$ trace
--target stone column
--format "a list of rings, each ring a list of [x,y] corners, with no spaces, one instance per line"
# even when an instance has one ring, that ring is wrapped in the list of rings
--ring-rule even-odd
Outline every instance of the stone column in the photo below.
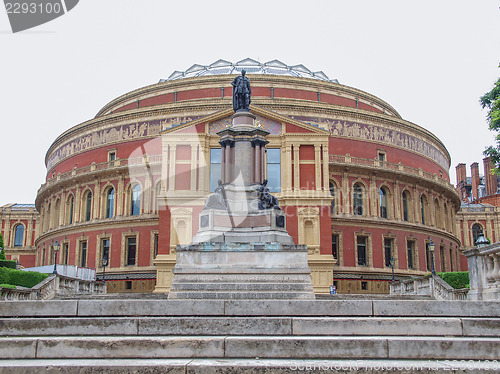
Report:
[[[348,170],[344,170],[342,174],[342,194],[343,198],[342,199],[343,203],[342,204],[342,208],[343,212],[341,213],[347,214],[351,213],[350,205],[349,200],[350,193],[349,192],[349,175]]]
[[[175,175],[176,155],[176,145],[171,145],[170,148],[169,167],[169,171],[168,190],[170,191],[174,191],[175,187]]]
[[[300,165],[299,156],[299,145],[297,144],[293,144],[294,158],[293,165],[294,163],[294,190],[299,192],[300,188],[300,178],[299,163]]]
[[[323,157],[323,190],[329,192],[329,161],[328,146],[322,145]]]
[[[317,191],[321,190],[321,145],[317,144],[314,145],[315,157],[315,190]]]
[[[192,191],[196,190],[197,180],[197,162],[198,148],[195,144],[191,144],[191,167],[190,186],[190,190]]]
[[[259,180],[260,178],[261,173],[260,168],[261,156],[261,152],[260,148],[261,148],[260,142],[256,141],[254,143],[254,156],[255,160],[254,165],[254,175],[253,182],[256,183],[262,183],[262,180]]]
[[[93,196],[94,200],[93,207],[93,213],[92,217],[95,219],[101,218],[100,210],[101,211],[99,204],[101,194],[100,187],[100,180],[96,179],[94,188],[94,192]]]
[[[260,151],[261,153],[260,172],[260,179],[259,183],[262,183],[265,178],[265,172],[266,168],[265,161],[266,161],[265,156],[265,144],[261,143]]]
[[[127,195],[124,190],[124,176],[119,176],[115,196],[116,212],[116,216],[130,215],[130,212],[124,212],[124,210],[130,202],[131,201],[127,202],[126,203],[125,198]],[[132,194],[132,191],[129,192]]]
[[[226,183],[226,174],[225,169],[226,171],[226,148],[225,143],[221,142],[221,181],[222,183]]]
[[[74,222],[78,224],[81,220],[81,212],[82,210],[80,204],[81,206],[81,187],[78,183],[76,186],[75,194],[74,207]]]
[[[286,187],[285,185],[286,190],[291,191],[292,189],[292,146],[288,143],[285,147],[286,156],[285,157],[286,161],[284,167],[287,168],[286,177],[286,181],[285,179]]]

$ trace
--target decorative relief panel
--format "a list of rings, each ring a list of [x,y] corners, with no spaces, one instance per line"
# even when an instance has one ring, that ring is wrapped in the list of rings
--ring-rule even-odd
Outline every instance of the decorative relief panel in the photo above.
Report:
[[[291,116],[292,118],[303,121],[312,125],[321,127],[329,131],[332,136],[338,137],[353,138],[361,140],[375,141],[398,147],[407,149],[424,155],[432,159],[446,170],[450,167],[446,156],[437,148],[425,141],[421,139],[396,130],[388,129],[381,126],[371,125],[354,122],[344,121],[337,121],[318,118],[301,117],[297,116]]]
[[[47,162],[47,169],[51,169],[55,165],[66,158],[74,155],[106,144],[110,144],[122,141],[136,140],[145,137],[157,136],[161,131],[198,118],[199,117],[173,117],[159,120],[136,122],[107,128],[77,137],[63,144],[52,152]]]

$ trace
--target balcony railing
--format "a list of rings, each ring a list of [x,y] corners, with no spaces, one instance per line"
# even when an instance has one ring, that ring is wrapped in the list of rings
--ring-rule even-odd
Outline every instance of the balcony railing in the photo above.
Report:
[[[414,168],[404,165],[401,163],[392,163],[385,161],[381,161],[377,159],[369,159],[353,157],[348,154],[344,155],[329,155],[329,162],[335,164],[356,165],[370,168],[383,169],[416,176],[435,181],[435,182],[447,187],[454,189],[453,185],[447,180],[437,175],[436,173],[432,173],[425,171],[421,168]]]
[[[143,155],[143,156],[125,159],[119,159],[102,163],[93,163],[87,166],[76,168],[66,172],[58,174],[48,180],[42,185],[38,191],[38,196],[40,194],[54,185],[76,177],[100,171],[110,171],[122,168],[143,166],[155,164],[161,164],[162,159],[162,155]]]

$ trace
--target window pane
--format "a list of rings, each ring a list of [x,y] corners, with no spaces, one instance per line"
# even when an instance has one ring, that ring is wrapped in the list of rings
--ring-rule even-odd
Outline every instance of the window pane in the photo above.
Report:
[[[269,169],[267,170],[268,176],[268,185],[267,185],[270,190],[270,192],[280,192],[281,190],[281,182],[280,169],[280,165],[278,164],[268,164],[267,168]]]
[[[392,249],[392,240],[390,239],[384,239],[384,244],[385,266],[387,267],[391,267]]]
[[[109,239],[103,239],[102,242],[102,259],[109,259],[109,247],[110,243]]]
[[[413,269],[413,248],[414,242],[410,241],[408,241],[407,244],[407,253],[408,265],[408,269]]]
[[[23,246],[24,232],[24,226],[20,224],[18,226],[17,224],[15,231],[15,235],[14,246],[17,247],[21,247]]]
[[[281,192],[281,164],[280,166],[281,158],[281,153],[280,149],[270,148],[266,150],[267,156],[267,172],[268,186],[271,192]]]
[[[135,265],[136,261],[136,238],[134,237],[130,237],[128,238],[127,239],[127,265]]]
[[[381,188],[380,191],[380,214],[381,218],[387,218],[387,194],[385,190]]]
[[[110,189],[107,194],[106,216],[106,218],[111,218],[113,217],[114,199],[114,189]]]
[[[332,234],[332,254],[335,259],[338,259],[338,241],[339,237],[338,234]]]
[[[281,158],[281,153],[280,149],[274,148],[270,148],[268,149],[267,150],[267,162],[268,164],[272,163],[276,164],[280,164]]]
[[[86,196],[86,207],[85,220],[88,221],[91,219],[91,215],[92,199],[92,193],[90,192],[88,192]]]
[[[81,256],[80,266],[82,267],[86,267],[87,248],[87,242],[81,242],[81,248],[80,252]]]
[[[140,206],[141,192],[141,188],[138,184],[133,187],[131,197],[131,215],[139,215],[140,213]]]
[[[366,237],[358,237],[357,240],[358,263],[358,265],[366,265]]]
[[[221,153],[222,155],[221,149],[211,149],[210,152],[210,192],[214,192],[217,186],[218,186],[218,182],[221,178]]]

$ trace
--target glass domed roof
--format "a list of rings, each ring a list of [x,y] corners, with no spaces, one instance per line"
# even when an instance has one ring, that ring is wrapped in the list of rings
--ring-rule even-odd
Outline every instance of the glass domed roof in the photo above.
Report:
[[[170,81],[184,78],[193,77],[207,76],[231,74],[239,74],[243,69],[249,74],[263,74],[282,75],[317,79],[330,82],[338,83],[338,79],[330,79],[323,71],[313,72],[301,64],[299,65],[289,66],[278,60],[274,60],[264,63],[248,58],[245,59],[234,63],[221,59],[209,65],[203,65],[195,64],[185,71],[175,71],[166,79],[161,79],[160,82]]]

